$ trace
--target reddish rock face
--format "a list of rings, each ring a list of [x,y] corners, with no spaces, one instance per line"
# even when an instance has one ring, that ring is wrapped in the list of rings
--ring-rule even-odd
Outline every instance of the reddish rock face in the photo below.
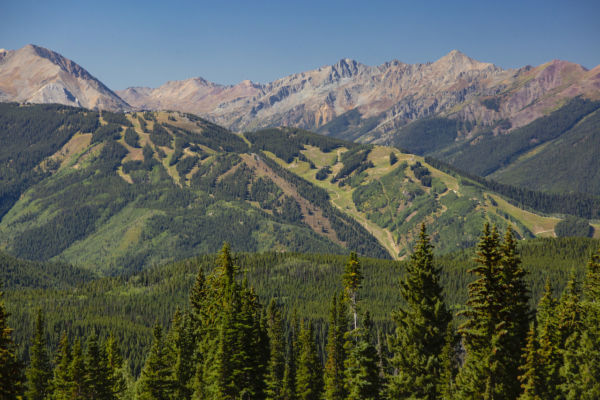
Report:
[[[79,65],[55,52],[33,45],[28,45],[18,50],[10,51],[0,51],[0,100],[5,101],[40,103],[57,103],[94,109],[106,109],[116,111],[124,111],[132,108],[118,96]]]

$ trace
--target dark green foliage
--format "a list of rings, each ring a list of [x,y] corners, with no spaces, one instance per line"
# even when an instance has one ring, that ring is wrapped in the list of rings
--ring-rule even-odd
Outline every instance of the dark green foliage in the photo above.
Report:
[[[69,372],[70,365],[72,361],[71,347],[67,334],[63,332],[59,343],[58,350],[55,360],[55,365],[53,378],[51,384],[52,395],[49,397],[56,400],[65,400],[70,398],[72,382],[72,379]]]
[[[293,223],[300,223],[302,220],[302,213],[301,208],[297,201],[293,197],[285,196],[283,200],[279,214],[283,219]]]
[[[265,209],[273,209],[282,193],[278,186],[268,177],[260,177],[252,182],[250,193],[250,199],[258,202],[261,207]]]
[[[517,160],[507,168],[498,172],[493,175],[494,179],[507,184],[516,185],[534,190],[547,191],[555,193],[576,192],[600,195],[600,162],[597,156],[600,150],[600,136],[598,132],[600,128],[600,110],[596,110],[582,119],[572,128],[563,133],[556,139],[546,144],[540,151]]]
[[[315,176],[316,179],[322,181],[326,179],[331,173],[331,169],[329,166],[325,166],[320,169],[317,172]]]
[[[113,374],[108,363],[108,358],[105,350],[98,341],[96,335],[92,335],[89,339],[87,345],[87,351],[85,357],[85,367],[86,373],[85,377],[86,397],[93,399],[104,399],[108,400],[117,398],[113,392]]]
[[[448,327],[452,319],[444,300],[439,276],[440,272],[434,265],[432,247],[423,223],[415,251],[406,267],[408,273],[400,283],[402,296],[408,307],[400,309],[394,317],[396,324],[396,332],[390,343],[394,356],[389,361],[395,373],[389,378],[388,395],[394,398],[413,398],[433,400],[439,398],[440,379],[442,368],[441,352],[445,345]]]
[[[524,350],[524,362],[521,368],[522,374],[519,378],[523,392],[518,399],[523,400],[539,400],[549,397],[544,397],[545,392],[544,371],[544,367],[542,359],[540,355],[539,346],[536,329],[533,323],[527,337],[527,345]]]
[[[140,148],[139,140],[139,136],[136,131],[132,128],[128,127],[125,131],[124,138],[125,143],[132,147],[136,148]]]
[[[266,389],[265,393],[266,399],[273,400],[284,400],[284,377],[286,362],[285,324],[282,316],[280,307],[277,303],[275,299],[272,299],[267,310],[267,332],[269,340],[269,345],[270,351],[265,385]]]
[[[107,111],[102,111],[101,115],[102,119],[108,123],[111,123],[128,127],[133,127],[133,125],[130,120],[126,117],[126,114]]]
[[[509,202],[520,208],[535,210],[546,213],[555,213],[568,214],[589,219],[595,219],[600,217],[600,197],[582,193],[548,193],[530,190],[525,188],[503,184],[462,171],[442,161],[437,160],[426,156],[425,161],[429,164],[452,175],[456,176],[460,175],[464,178],[468,178],[468,181],[463,179],[463,184],[467,184],[478,185],[507,197]]]
[[[50,393],[50,382],[52,378],[52,369],[48,354],[46,338],[46,329],[43,312],[38,310],[35,328],[35,335],[32,340],[29,357],[29,364],[26,371],[27,387],[25,394],[28,400],[44,400]]]
[[[240,153],[248,151],[248,146],[242,138],[222,127],[196,117],[192,118],[197,119],[196,125],[203,131],[200,133],[194,132],[169,124],[164,125],[169,128],[177,138],[181,138],[187,143],[194,143],[204,145],[216,151],[223,152],[227,152]],[[187,117],[190,118],[188,113]]]
[[[559,109],[544,117],[539,118],[526,126],[517,129],[507,135],[498,135],[484,134],[454,149],[449,153],[443,155],[444,159],[457,167],[481,176],[486,176],[514,162],[519,156],[536,147],[559,137],[572,128],[587,115],[592,113],[600,107],[600,102],[594,102],[577,97]]]
[[[108,123],[110,124],[99,126],[97,130],[93,134],[91,142],[93,143],[104,142],[114,140],[118,140],[121,136],[121,126],[116,124]]]
[[[175,384],[172,373],[173,357],[172,351],[169,347],[170,344],[165,342],[161,328],[157,325],[154,329],[153,336],[153,343],[145,363],[138,385],[138,390],[137,395],[140,400],[155,400],[170,399],[175,389]]]
[[[559,237],[592,237],[594,231],[592,227],[587,220],[571,216],[567,216],[564,220],[562,220],[556,225],[554,230],[558,238]]]
[[[389,258],[389,254],[370,233],[355,220],[349,217],[330,204],[328,193],[323,189],[319,188],[300,177],[286,170],[265,155],[262,159],[265,163],[279,175],[295,186],[300,195],[314,205],[318,207],[322,210],[325,217],[329,220],[339,239],[344,242],[349,250],[355,251],[361,255],[374,257]]]
[[[187,156],[179,161],[177,164],[176,169],[178,173],[182,179],[196,166],[199,160],[199,158],[195,156]]]
[[[431,179],[431,174],[428,168],[424,166],[419,162],[417,161],[415,164],[411,165],[411,169],[418,180],[420,180],[421,184],[426,187],[431,187],[432,177]]]
[[[317,400],[321,399],[324,384],[323,381],[323,369],[318,356],[314,335],[314,328],[311,322],[307,324],[301,321],[301,328],[298,341],[299,347],[299,355],[297,367],[296,386],[296,393],[298,400]]]
[[[152,132],[150,134],[150,138],[153,143],[157,146],[163,146],[167,147],[172,148],[171,142],[172,140],[171,136],[168,131],[164,127],[164,126],[157,122],[155,122],[153,128]]]
[[[77,340],[73,347],[71,364],[70,364],[68,373],[71,380],[70,391],[71,398],[83,398],[87,395],[88,391],[86,375],[86,368],[85,361],[81,344],[79,340]]]
[[[317,147],[324,152],[329,152],[340,147],[355,147],[360,146],[349,142],[330,138],[309,132],[301,129],[293,128],[276,128],[262,130],[255,132],[247,132],[243,134],[252,144],[251,150],[258,153],[263,150],[269,151],[289,163],[296,157],[300,156],[300,151],[304,149],[304,146],[309,145]]]
[[[9,210],[27,188],[45,178],[48,174],[37,167],[45,158],[55,153],[77,132],[92,132],[96,130],[98,125],[98,116],[97,112],[64,106],[52,105],[19,105],[15,103],[0,103],[0,219]]]
[[[391,166],[393,166],[398,160],[398,159],[395,153],[393,152],[391,152],[389,156],[389,161]]]
[[[518,380],[521,349],[525,348],[525,342],[528,320],[528,293],[523,279],[524,275],[516,249],[516,243],[509,228],[502,244],[495,226],[491,231],[486,223],[478,249],[476,262],[480,265],[470,271],[480,277],[469,285],[469,297],[466,310],[460,314],[467,318],[460,329],[467,353],[466,358],[457,378],[458,398],[473,398],[483,395],[484,399],[504,398],[509,399],[516,399],[520,392]]]
[[[15,346],[12,336],[12,329],[8,326],[7,321],[8,314],[5,309],[3,301],[3,292],[0,291],[0,398],[10,400],[16,400],[17,396],[21,394],[23,383],[23,379],[22,366],[16,357]]]
[[[488,98],[481,100],[481,104],[488,109],[491,110],[498,112],[499,110],[500,104],[502,99],[499,97],[490,97],[492,98]]]
[[[345,386],[345,374],[346,350],[345,346],[346,340],[346,333],[348,328],[347,313],[347,307],[343,293],[341,296],[334,295],[332,299],[330,312],[326,351],[327,355],[327,360],[325,364],[324,377],[324,388],[325,398],[329,400],[342,400],[346,399],[347,393]]]
[[[373,167],[373,163],[367,160],[372,147],[362,146],[360,147],[356,147],[342,154],[341,161],[343,165],[342,167],[332,180],[334,182],[343,180],[349,177],[354,172],[358,174],[368,168]]]
[[[402,148],[419,155],[428,154],[444,148],[454,143],[457,136],[459,124],[456,120],[440,117],[421,119],[417,120],[402,128],[395,134],[393,140],[395,146]]]
[[[379,400],[382,396],[383,382],[380,373],[378,353],[374,345],[373,325],[368,312],[366,312],[362,327],[355,329],[347,334],[347,340],[345,344],[345,348],[347,352],[347,358],[344,363],[345,367],[345,389],[347,392],[345,399],[352,400]]]

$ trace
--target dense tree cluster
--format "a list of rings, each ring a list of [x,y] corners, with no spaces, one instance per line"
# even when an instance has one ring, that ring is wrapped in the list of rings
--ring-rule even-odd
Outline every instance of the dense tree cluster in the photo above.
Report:
[[[600,250],[590,258],[583,281],[573,275],[560,298],[556,299],[548,283],[534,315],[530,310],[526,276],[512,231],[508,229],[502,240],[495,227],[486,225],[479,242],[475,267],[470,271],[476,278],[469,284],[467,306],[453,318],[440,285],[442,271],[435,264],[430,240],[424,226],[400,284],[400,295],[404,301],[394,314],[395,330],[388,337],[387,346],[383,343],[362,300],[364,272],[360,260],[352,253],[347,260],[342,280],[343,290],[332,296],[325,342],[321,342],[313,320],[298,320],[295,312],[284,313],[285,296],[274,297],[265,308],[252,287],[238,276],[240,270],[225,244],[209,273],[198,270],[185,311],[175,311],[168,329],[157,323],[153,331],[153,341],[138,379],[133,380],[114,336],[101,341],[94,333],[88,336],[85,344],[62,334],[55,358],[48,351],[44,314],[38,312],[30,346],[28,366],[24,370],[16,357],[4,309],[0,304],[0,376],[3,398],[14,399],[23,392],[28,399],[63,398],[106,399],[440,399],[596,399],[600,394]],[[324,343],[324,354],[318,349]]]

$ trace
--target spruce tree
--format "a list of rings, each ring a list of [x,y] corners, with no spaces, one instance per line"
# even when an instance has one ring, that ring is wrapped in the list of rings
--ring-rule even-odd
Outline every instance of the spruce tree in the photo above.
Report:
[[[325,400],[341,400],[346,398],[346,391],[344,385],[345,376],[344,371],[344,364],[346,356],[345,339],[345,335],[347,331],[346,305],[341,295],[338,301],[337,295],[333,295],[330,312],[328,338],[326,347],[327,357],[324,373]]]
[[[124,362],[116,339],[112,332],[111,333],[105,345],[105,348],[107,365],[110,375],[110,381],[112,385],[112,392],[117,398],[121,398],[127,389],[127,373],[126,369],[127,367]]]
[[[581,322],[578,329],[567,338],[563,355],[564,365],[561,371],[564,380],[562,387],[565,399],[600,399],[600,272],[600,252],[593,254],[588,264],[583,288],[581,306]]]
[[[535,324],[531,324],[531,327],[527,337],[527,343],[523,359],[523,364],[520,368],[523,374],[518,377],[523,391],[518,400],[540,400],[547,399],[544,385],[545,385],[543,360],[540,354],[539,346]]]
[[[45,325],[44,316],[41,310],[38,310],[37,315],[34,335],[30,349],[30,362],[26,372],[27,382],[26,398],[30,400],[42,400],[50,395],[50,382],[52,378],[52,369],[47,350],[47,344],[45,334]]]
[[[441,399],[446,400],[454,399],[455,383],[456,376],[460,362],[457,349],[459,341],[454,328],[450,322],[447,328],[444,347],[440,355],[441,374],[437,390]]]
[[[498,395],[511,399],[517,398],[522,391],[517,378],[520,374],[519,369],[521,360],[519,356],[527,343],[528,328],[530,319],[529,300],[529,293],[524,279],[525,273],[521,265],[521,261],[517,249],[517,244],[510,225],[506,231],[501,247],[502,257],[500,261],[500,285],[502,304],[500,317],[502,326],[498,344],[498,363],[501,374],[499,378],[497,391]]]
[[[108,363],[107,355],[105,350],[99,343],[96,334],[92,334],[87,343],[87,350],[85,359],[86,367],[86,386],[88,398],[108,400],[116,398],[113,388],[113,375]]]
[[[418,242],[407,266],[407,272],[401,283],[401,294],[407,305],[393,315],[396,322],[396,332],[390,344],[393,355],[389,363],[395,373],[388,378],[388,396],[394,398],[435,399],[439,397],[438,389],[441,372],[440,356],[445,343],[445,336],[452,317],[445,304],[439,279],[439,270],[434,266],[433,259],[432,246],[423,223]]]
[[[346,400],[376,400],[381,398],[382,384],[379,367],[379,359],[377,350],[373,344],[374,339],[373,330],[373,324],[370,318],[370,314],[366,312],[362,327],[354,330],[347,333],[346,347],[347,357],[345,361],[345,389],[347,393]]]
[[[10,400],[16,399],[21,392],[23,384],[22,369],[21,363],[17,360],[14,342],[12,338],[12,330],[7,323],[7,319],[9,315],[6,311],[2,299],[4,293],[0,291],[0,398]]]
[[[187,400],[191,399],[193,391],[191,385],[194,374],[194,333],[192,321],[188,313],[182,313],[178,308],[172,320],[172,327],[167,337],[167,341],[174,350],[175,364],[173,368],[174,390],[174,397],[178,399]]]
[[[302,321],[299,337],[299,355],[296,380],[296,395],[298,400],[317,400],[321,399],[323,388],[323,370],[319,358],[315,342],[313,325],[310,321],[306,327]]]
[[[466,318],[466,322],[459,327],[466,353],[465,360],[457,376],[456,383],[457,392],[455,396],[459,399],[483,399],[488,400],[501,398],[496,392],[500,372],[499,360],[502,354],[497,352],[499,338],[502,333],[501,314],[503,302],[501,296],[503,292],[500,288],[500,262],[502,255],[500,251],[500,239],[496,228],[491,229],[486,222],[478,247],[476,262],[479,264],[469,271],[479,277],[468,285],[468,292],[467,309],[460,314]]]
[[[283,319],[281,314],[281,310],[275,299],[272,299],[267,309],[267,330],[269,341],[269,356],[266,380],[266,398],[270,400],[280,400],[284,399],[284,391],[285,355],[286,348],[285,341],[285,328]]]
[[[361,287],[363,278],[360,263],[355,252],[351,252],[351,253],[345,267],[345,271],[342,277],[345,292],[350,302],[350,306],[353,314],[353,326],[355,330],[358,325],[357,313],[358,301],[358,291]]]
[[[174,391],[173,368],[173,357],[164,339],[161,326],[155,325],[153,332],[153,343],[141,373],[138,383],[138,400],[165,400],[170,399]]]
[[[70,388],[69,390],[71,399],[78,399],[85,398],[88,392],[86,376],[87,376],[85,361],[81,344],[79,340],[76,340],[73,347],[72,354],[72,359],[69,368],[68,374],[71,381]]]
[[[544,293],[538,304],[536,317],[538,327],[537,331],[539,346],[539,354],[542,366],[541,370],[538,372],[542,377],[542,387],[544,391],[544,398],[555,399],[560,397],[560,386],[561,382],[560,371],[562,364],[562,357],[558,332],[557,305],[557,301],[553,296],[551,283],[547,279],[545,287]]]
[[[293,309],[290,324],[290,330],[287,342],[286,357],[283,382],[283,398],[286,400],[296,400],[296,385],[297,365],[299,357],[299,335],[300,329],[296,310]]]
[[[57,354],[55,360],[54,376],[52,382],[51,381],[52,395],[49,397],[54,400],[66,400],[71,398],[72,379],[70,373],[70,366],[72,359],[71,350],[68,335],[64,331],[60,340]]]

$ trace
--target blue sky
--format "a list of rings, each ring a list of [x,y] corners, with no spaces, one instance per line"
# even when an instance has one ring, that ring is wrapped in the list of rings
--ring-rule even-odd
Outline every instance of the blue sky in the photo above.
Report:
[[[131,86],[157,86],[167,81],[200,76],[215,82],[229,84],[248,79],[258,82],[267,82],[286,75],[334,63],[341,58],[351,58],[373,66],[394,59],[410,63],[434,61],[455,48],[480,61],[492,62],[506,68],[539,64],[554,59],[565,59],[592,68],[600,63],[600,0],[578,1],[488,1],[349,1],[156,1],[58,1],[1,0],[0,48],[14,49],[33,43],[52,49],[77,62],[114,90]]]

